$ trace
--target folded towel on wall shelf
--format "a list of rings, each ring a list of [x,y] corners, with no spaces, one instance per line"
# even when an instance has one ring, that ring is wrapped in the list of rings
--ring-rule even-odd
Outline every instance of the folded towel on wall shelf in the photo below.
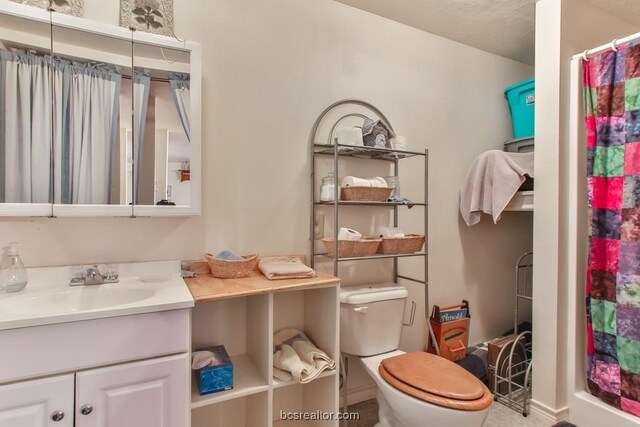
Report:
[[[490,150],[477,157],[471,166],[466,176],[465,181],[460,191],[460,213],[468,227],[478,223],[482,212],[492,215],[494,223],[498,221],[502,213],[519,188],[528,176],[533,178],[534,170],[534,153],[513,153],[496,150]]]
[[[384,178],[380,177],[376,177],[368,179],[351,176],[345,176],[342,181],[341,186],[346,187],[380,187],[387,188],[388,185]]]
[[[299,278],[311,278],[316,277],[315,271],[303,263],[302,260],[297,257],[284,256],[282,257],[274,257],[262,258],[259,260],[258,267],[263,274],[270,280],[277,280]]]
[[[288,328],[274,333],[274,355],[273,359],[274,371],[274,377],[282,381],[288,381],[292,379],[300,383],[307,383],[318,377],[323,371],[336,369],[335,361],[329,357],[326,353],[316,347],[303,332],[292,328]]]

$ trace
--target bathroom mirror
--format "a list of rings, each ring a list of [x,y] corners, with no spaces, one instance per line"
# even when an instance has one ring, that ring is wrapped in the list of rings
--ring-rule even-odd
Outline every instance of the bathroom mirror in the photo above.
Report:
[[[51,162],[51,127],[52,105],[50,91],[49,71],[51,67],[50,44],[50,24],[43,22],[32,22],[25,17],[6,14],[0,14],[0,60],[1,64],[0,81],[0,206],[5,215],[21,215],[46,216],[51,214],[52,193],[51,188],[53,172]]]
[[[189,206],[191,197],[191,167],[192,150],[190,140],[191,111],[190,104],[190,53],[185,51],[135,42],[133,46],[134,67],[139,75],[134,82],[134,92],[136,108],[134,115],[138,129],[134,153],[137,187],[134,191],[136,205],[153,206]]]
[[[31,171],[15,172],[7,158],[16,157],[14,146],[0,143],[1,183],[0,216],[176,216],[197,215],[200,211],[200,51],[197,43],[145,33],[3,1],[0,5],[0,41],[24,61],[46,63],[40,76],[31,74],[29,80],[42,83],[42,89],[36,93],[20,93],[28,102],[40,107],[25,119],[22,128],[31,130],[29,144],[16,143],[21,150],[19,160],[31,166]],[[7,141],[7,123],[22,102],[0,111],[0,133]],[[15,84],[0,89],[1,106],[7,104]],[[15,187],[31,189],[16,196]]]
[[[52,76],[54,133],[53,138],[53,194],[54,206],[59,213],[73,206],[117,206],[122,214],[132,214],[133,186],[131,141],[132,123],[132,41],[102,34],[90,34],[78,29],[59,25],[54,22],[51,33],[53,38],[53,58]]]

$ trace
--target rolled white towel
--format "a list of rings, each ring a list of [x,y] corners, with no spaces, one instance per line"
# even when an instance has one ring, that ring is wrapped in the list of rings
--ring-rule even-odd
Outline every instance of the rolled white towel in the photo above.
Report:
[[[374,187],[379,187],[388,188],[388,185],[385,179],[381,177],[375,177],[367,180],[372,184],[369,186]]]
[[[345,227],[341,227],[338,233],[338,240],[360,240],[362,237],[361,233],[355,230],[346,228]]]
[[[370,187],[372,186],[370,180],[356,177],[352,176],[345,176],[342,181],[342,186],[345,187]]]

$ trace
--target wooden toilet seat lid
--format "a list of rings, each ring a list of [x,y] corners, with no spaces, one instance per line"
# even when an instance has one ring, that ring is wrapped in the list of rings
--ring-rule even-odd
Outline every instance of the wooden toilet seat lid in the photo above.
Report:
[[[383,360],[379,367],[379,371],[384,380],[394,387],[408,395],[433,404],[454,409],[465,410],[480,410],[490,406],[493,401],[493,396],[486,386],[478,379],[458,365],[441,357],[422,352],[412,352]]]

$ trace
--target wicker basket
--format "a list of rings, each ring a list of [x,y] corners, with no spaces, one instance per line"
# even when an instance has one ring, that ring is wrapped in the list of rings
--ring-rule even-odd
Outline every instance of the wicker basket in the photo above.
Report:
[[[418,252],[421,251],[425,241],[425,236],[423,235],[409,234],[403,237],[383,237],[382,242],[377,251],[380,254],[398,254]]]
[[[394,188],[382,187],[361,187],[349,186],[347,187],[341,187],[341,200],[348,201],[364,201],[383,202],[387,200]]]
[[[359,240],[338,240],[338,251],[339,257],[353,257],[374,255],[382,240],[379,238],[370,238],[366,237]],[[329,256],[334,258],[334,239],[322,239],[322,240],[326,247]]]
[[[258,255],[251,255],[243,256],[244,260],[228,260],[217,258],[211,254],[206,254],[206,258],[210,267],[212,277],[227,279],[248,277],[251,271],[255,270],[258,262]]]

